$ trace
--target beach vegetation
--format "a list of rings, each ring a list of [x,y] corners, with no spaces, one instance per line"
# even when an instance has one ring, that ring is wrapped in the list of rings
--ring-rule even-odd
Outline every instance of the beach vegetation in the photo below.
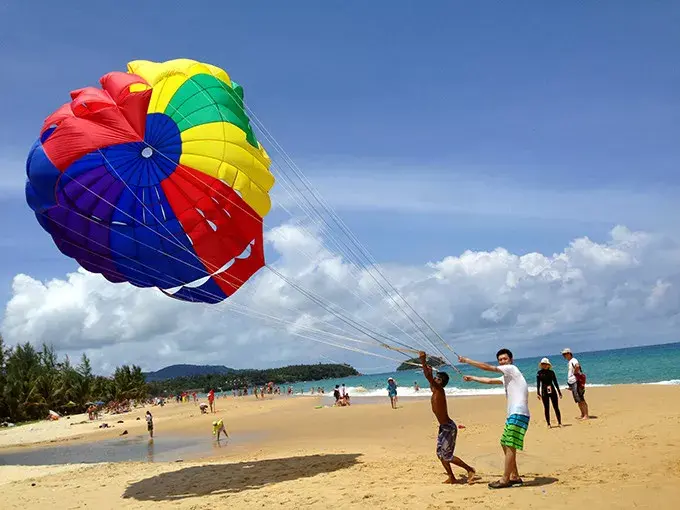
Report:
[[[93,374],[90,361],[84,353],[78,364],[74,366],[67,355],[60,359],[52,345],[43,344],[38,350],[29,342],[7,349],[0,335],[0,421],[6,421],[15,423],[46,418],[50,410],[63,415],[84,412],[88,403],[98,401],[103,402],[133,400],[143,400],[148,396],[148,390],[144,376],[140,367],[125,365],[116,368],[112,377],[104,377]]]

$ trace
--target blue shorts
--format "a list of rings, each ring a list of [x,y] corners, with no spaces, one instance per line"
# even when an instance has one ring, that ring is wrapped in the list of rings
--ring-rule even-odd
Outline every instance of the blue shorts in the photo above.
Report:
[[[448,424],[440,424],[437,440],[437,447],[436,449],[437,457],[445,461],[451,462],[453,460],[456,443],[458,427],[452,420]]]

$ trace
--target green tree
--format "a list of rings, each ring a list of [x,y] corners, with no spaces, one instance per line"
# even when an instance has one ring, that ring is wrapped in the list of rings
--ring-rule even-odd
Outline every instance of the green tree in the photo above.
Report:
[[[4,339],[0,333],[0,419],[4,419],[9,417],[9,412],[4,395],[6,383],[6,364],[7,358],[11,351],[5,348]]]
[[[41,356],[29,342],[15,346],[7,358],[6,367],[6,381],[3,394],[10,418],[15,421],[25,420],[39,416],[42,409],[41,403],[42,399],[36,383],[42,374]]]
[[[55,348],[51,345],[43,344],[39,352],[29,343],[20,344],[11,349],[7,349],[0,335],[0,418],[18,422],[33,419],[44,419],[49,409],[59,412],[84,412],[85,403],[91,400],[100,400],[104,401],[146,398],[148,389],[141,368],[137,366],[123,366],[116,369],[112,378],[94,375],[89,358],[83,353],[79,364],[74,367],[67,355],[60,361]]]

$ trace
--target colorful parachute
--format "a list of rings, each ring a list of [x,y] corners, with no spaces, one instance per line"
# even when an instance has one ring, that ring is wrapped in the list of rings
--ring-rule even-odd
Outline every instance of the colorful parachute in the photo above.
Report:
[[[100,273],[112,282],[127,282],[140,287],[156,287],[181,300],[216,303],[231,295],[264,264],[262,220],[272,206],[268,193],[274,183],[269,157],[255,137],[243,104],[243,90],[222,69],[185,58],[161,63],[134,61],[127,64],[128,72],[112,72],[100,78],[101,88],[88,87],[71,92],[71,101],[46,118],[40,136],[31,149],[27,161],[26,199],[43,228],[51,235],[58,249],[89,271]]]

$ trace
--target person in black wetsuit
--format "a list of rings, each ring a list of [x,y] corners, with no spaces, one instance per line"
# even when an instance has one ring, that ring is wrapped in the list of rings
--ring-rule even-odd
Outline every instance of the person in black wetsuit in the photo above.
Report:
[[[551,364],[548,358],[543,358],[540,363],[540,369],[537,373],[537,393],[538,399],[542,401],[544,408],[546,421],[549,428],[551,428],[550,415],[550,401],[552,403],[559,426],[561,427],[561,413],[559,408],[558,395],[561,400],[562,396],[555,373],[551,369]]]

